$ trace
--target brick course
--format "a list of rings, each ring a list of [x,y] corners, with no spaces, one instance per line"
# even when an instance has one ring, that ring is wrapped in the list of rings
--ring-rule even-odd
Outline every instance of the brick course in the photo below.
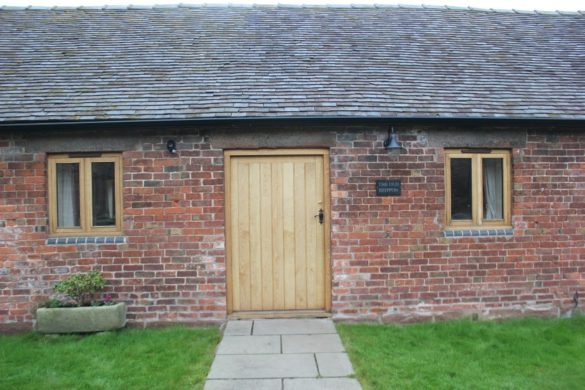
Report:
[[[451,318],[460,316],[501,317],[524,315],[562,315],[571,311],[575,292],[585,297],[585,136],[577,131],[509,130],[524,133],[522,147],[513,146],[513,235],[481,237],[444,237],[444,146],[432,140],[435,129],[409,128],[399,132],[399,139],[406,149],[398,156],[383,149],[382,143],[387,134],[380,127],[337,128],[334,145],[330,147],[331,193],[331,254],[333,282],[333,316],[338,319],[396,322]],[[46,154],[28,150],[26,138],[0,136],[0,329],[31,327],[35,303],[48,297],[51,285],[69,273],[99,268],[108,280],[108,292],[129,304],[128,320],[134,326],[152,326],[167,322],[216,323],[225,319],[225,308],[223,150],[214,146],[213,133],[137,135],[134,147],[123,150],[124,244],[48,245]],[[375,197],[375,180],[382,178],[401,179],[402,195],[398,197]],[[178,155],[168,154],[165,141],[171,137],[177,141]]]

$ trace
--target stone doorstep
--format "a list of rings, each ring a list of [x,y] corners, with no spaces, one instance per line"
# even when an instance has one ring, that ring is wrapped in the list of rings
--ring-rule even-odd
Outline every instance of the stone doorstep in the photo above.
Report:
[[[208,376],[209,379],[259,379],[282,378],[316,378],[318,373],[314,354],[267,354],[265,355],[216,355]]]
[[[330,319],[261,319],[254,321],[253,331],[253,335],[299,335],[303,334],[307,335],[312,334],[336,334],[337,332],[333,323]]]

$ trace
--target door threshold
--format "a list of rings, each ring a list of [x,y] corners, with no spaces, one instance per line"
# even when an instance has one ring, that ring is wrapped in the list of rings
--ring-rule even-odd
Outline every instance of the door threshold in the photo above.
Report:
[[[267,319],[290,318],[330,318],[331,314],[323,310],[286,310],[284,311],[247,311],[235,312],[228,315],[228,320],[255,319]]]

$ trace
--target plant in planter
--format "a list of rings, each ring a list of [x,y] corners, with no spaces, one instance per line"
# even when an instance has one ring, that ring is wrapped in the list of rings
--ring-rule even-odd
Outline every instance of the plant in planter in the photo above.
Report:
[[[102,301],[94,300],[97,293],[105,287],[105,280],[98,270],[83,274],[74,274],[54,285],[54,292],[61,294],[68,299],[52,298],[36,311],[36,330],[42,333],[78,333],[103,331],[117,329],[126,325],[126,305],[122,303],[114,303],[110,295],[106,295]]]
[[[63,294],[72,299],[76,306],[87,306],[91,301],[92,296],[98,291],[102,290],[105,286],[105,281],[102,275],[97,271],[92,271],[85,274],[74,274],[67,278],[57,283],[53,288],[55,292]]]

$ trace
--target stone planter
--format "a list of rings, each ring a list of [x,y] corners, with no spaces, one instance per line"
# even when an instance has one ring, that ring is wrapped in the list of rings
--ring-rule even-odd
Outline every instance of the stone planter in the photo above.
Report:
[[[105,331],[117,329],[124,327],[126,323],[126,303],[119,303],[111,306],[95,306],[81,307],[59,308],[39,308],[36,312],[36,331],[43,333],[81,333]]]

